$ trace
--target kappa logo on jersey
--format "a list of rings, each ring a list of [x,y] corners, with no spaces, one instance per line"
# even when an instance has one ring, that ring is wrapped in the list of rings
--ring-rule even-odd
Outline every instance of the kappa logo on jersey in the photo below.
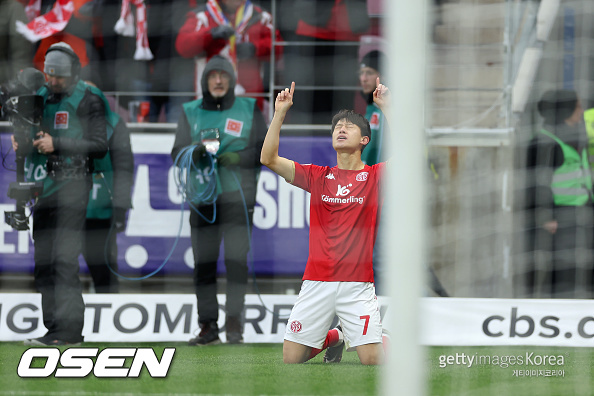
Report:
[[[346,186],[341,186],[339,183],[338,188],[338,190],[336,194],[336,196],[345,196],[349,194],[350,192],[351,191],[347,188],[349,187],[352,187],[352,184],[350,184]]]
[[[55,114],[54,125],[54,129],[68,129],[69,117],[69,113],[66,111],[60,111]]]
[[[325,176],[326,178],[331,180],[335,180],[335,176],[331,173],[332,174],[329,174]]]
[[[356,175],[356,181],[366,181],[368,178],[369,173],[367,172],[362,172]]]
[[[302,324],[298,321],[292,321],[290,325],[290,328],[293,333],[299,333],[302,329]]]
[[[369,121],[371,129],[378,129],[380,124],[380,120],[379,113],[375,112],[374,112],[371,117],[370,121]]]
[[[238,137],[241,136],[241,132],[243,127],[243,122],[241,121],[235,120],[228,118],[226,122],[225,129],[225,133]]]

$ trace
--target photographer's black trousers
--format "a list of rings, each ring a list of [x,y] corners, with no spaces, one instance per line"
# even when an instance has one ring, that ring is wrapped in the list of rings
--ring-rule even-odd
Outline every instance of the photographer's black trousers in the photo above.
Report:
[[[118,270],[117,257],[118,252],[116,240],[117,232],[111,228],[111,219],[86,219],[85,228],[85,236],[83,246],[83,256],[88,267],[96,293],[118,293],[119,289],[119,282],[117,276],[110,271],[109,267],[116,272]]]
[[[239,317],[243,313],[248,274],[247,255],[250,248],[249,235],[251,231],[253,212],[253,205],[248,206],[249,223],[246,217],[244,204],[239,192],[222,193],[216,203],[216,219],[212,225],[207,222],[192,210],[190,217],[192,246],[194,257],[194,281],[197,299],[199,323],[206,323],[218,320],[217,281],[217,263],[222,240],[224,245],[224,259],[227,275],[226,302],[225,307],[227,316]],[[212,219],[213,213],[213,205],[199,206],[200,211],[207,219]]]
[[[34,221],[33,228],[35,268],[34,272],[36,289],[41,293],[44,326],[49,330],[47,334],[60,340],[72,343],[83,341],[82,332],[84,321],[84,306],[81,283],[79,277],[79,265],[78,258],[81,253],[86,211],[91,183],[85,180],[72,180],[49,197],[42,198],[34,208],[33,217]]]

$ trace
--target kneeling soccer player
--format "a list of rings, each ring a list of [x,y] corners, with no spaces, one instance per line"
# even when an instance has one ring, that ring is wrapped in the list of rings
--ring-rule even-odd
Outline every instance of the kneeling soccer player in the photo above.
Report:
[[[262,148],[261,162],[290,183],[311,193],[309,255],[303,279],[303,285],[288,321],[283,350],[284,363],[303,363],[327,348],[324,362],[340,362],[345,344],[351,350],[356,350],[362,364],[378,364],[384,361],[381,320],[373,280],[373,250],[377,233],[377,226],[382,204],[382,176],[386,170],[386,162],[370,166],[364,164],[361,159],[361,153],[370,140],[370,123],[361,115],[349,110],[342,110],[332,118],[332,144],[337,154],[337,167],[325,167],[314,165],[303,165],[278,155],[280,129],[288,110],[293,105],[294,83],[278,94],[275,103],[275,112]],[[373,94],[374,101],[384,113],[388,115],[390,93],[387,87],[381,84],[378,77],[376,89]],[[328,330],[336,314],[341,323],[336,329]]]

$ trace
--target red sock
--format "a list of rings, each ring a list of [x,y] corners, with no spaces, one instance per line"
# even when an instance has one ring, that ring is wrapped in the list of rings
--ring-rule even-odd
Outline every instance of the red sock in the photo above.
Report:
[[[329,347],[335,346],[339,341],[339,334],[337,329],[333,329],[328,331],[328,333],[323,345],[321,349],[313,348],[312,349],[309,357],[307,360],[311,359],[320,353],[320,352]]]

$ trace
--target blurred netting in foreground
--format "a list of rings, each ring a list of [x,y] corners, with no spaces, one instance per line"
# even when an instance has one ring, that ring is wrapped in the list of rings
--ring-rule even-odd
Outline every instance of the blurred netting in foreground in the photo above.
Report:
[[[594,262],[592,258],[592,235],[593,211],[590,166],[581,155],[589,156],[594,137],[589,109],[594,106],[592,90],[592,55],[594,34],[590,23],[594,10],[590,1],[561,1],[556,8],[554,2],[524,1],[442,1],[436,9],[433,29],[432,60],[428,70],[432,80],[428,102],[432,107],[427,115],[429,159],[438,176],[429,174],[430,264],[447,292],[454,297],[547,298],[591,298]]]

